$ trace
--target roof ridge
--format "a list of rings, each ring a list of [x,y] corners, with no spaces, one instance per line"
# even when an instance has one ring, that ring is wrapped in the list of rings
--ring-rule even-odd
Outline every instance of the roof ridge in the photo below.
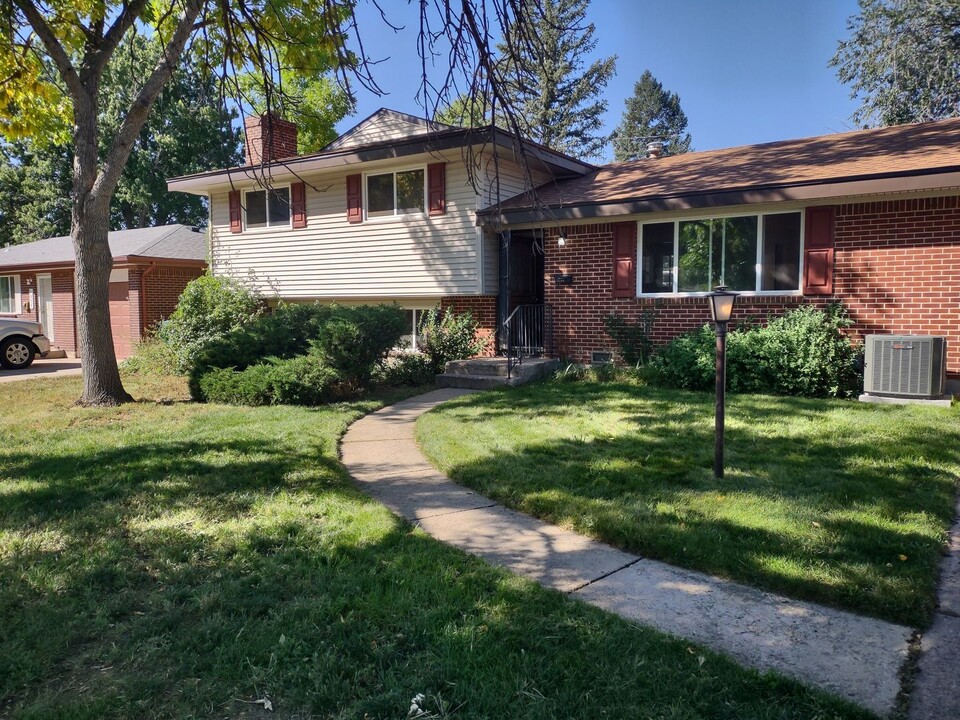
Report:
[[[148,256],[150,250],[166,239],[175,232],[182,228],[188,227],[182,224],[177,223],[166,226],[159,226],[162,227],[170,227],[169,231],[164,233],[159,237],[150,242],[146,245],[137,249],[135,255],[143,255]]]

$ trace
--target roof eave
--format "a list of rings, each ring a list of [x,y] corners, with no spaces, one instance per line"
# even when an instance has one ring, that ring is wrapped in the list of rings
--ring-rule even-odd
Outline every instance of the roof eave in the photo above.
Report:
[[[169,179],[167,185],[169,191],[205,195],[218,186],[232,186],[239,183],[244,184],[261,179],[266,174],[280,178],[321,170],[333,169],[361,163],[398,158],[430,152],[473,146],[481,146],[494,142],[500,148],[514,149],[514,136],[501,130],[492,133],[490,128],[457,128],[453,130],[429,134],[403,140],[389,140],[361,146],[294,157],[263,166],[249,166],[213,171]],[[529,141],[521,140],[525,152],[561,176],[583,175],[595,169],[593,165],[548,149]]]
[[[498,210],[496,205],[477,212],[477,225],[516,224],[544,221],[580,220],[657,212],[693,210],[775,202],[826,200],[850,197],[931,190],[960,190],[960,166],[920,171],[782,185],[771,185],[673,195],[661,195],[559,205],[527,206],[514,209]]]

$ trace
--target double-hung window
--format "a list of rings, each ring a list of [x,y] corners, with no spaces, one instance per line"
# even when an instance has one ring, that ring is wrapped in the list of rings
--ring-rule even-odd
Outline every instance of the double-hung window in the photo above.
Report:
[[[9,276],[0,276],[0,314],[16,314],[18,311],[18,304],[19,280],[18,276],[13,275]]]
[[[796,292],[800,290],[801,212],[700,218],[648,223],[641,225],[639,294],[693,293],[707,292],[717,285],[724,285],[733,290],[743,292]]]
[[[290,187],[286,186],[257,190],[248,190],[244,193],[245,203],[245,228],[289,227],[291,222],[290,203]]]
[[[368,218],[374,218],[423,213],[426,205],[425,170],[421,168],[401,171],[366,175],[366,214]]]

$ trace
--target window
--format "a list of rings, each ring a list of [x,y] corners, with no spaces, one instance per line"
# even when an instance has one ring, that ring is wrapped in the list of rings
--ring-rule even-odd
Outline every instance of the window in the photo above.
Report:
[[[290,226],[290,187],[278,187],[267,190],[251,190],[245,192],[245,208],[246,228],[285,227]]]
[[[407,314],[409,333],[401,336],[400,343],[400,348],[414,350],[418,350],[418,331],[419,323],[422,321],[423,313],[427,311],[420,309],[406,309],[403,311]]]
[[[740,292],[798,291],[800,278],[801,226],[801,212],[694,219],[642,224],[640,246],[640,294],[707,292],[721,284]]]
[[[425,171],[421,169],[371,175],[367,175],[367,217],[371,218],[420,213],[425,211]]]
[[[19,295],[19,276],[0,276],[0,313],[9,314],[14,314],[18,313]]]

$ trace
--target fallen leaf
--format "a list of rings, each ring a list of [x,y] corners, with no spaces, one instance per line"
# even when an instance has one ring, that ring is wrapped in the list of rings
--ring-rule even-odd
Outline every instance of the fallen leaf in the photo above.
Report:
[[[821,528],[821,524],[818,522],[813,520],[812,525],[817,528]]]
[[[898,557],[900,561],[904,561],[908,560],[908,556],[904,554],[900,554]]]
[[[274,708],[272,703],[269,698],[263,698],[253,702],[253,704],[261,704],[266,711],[272,712]]]

